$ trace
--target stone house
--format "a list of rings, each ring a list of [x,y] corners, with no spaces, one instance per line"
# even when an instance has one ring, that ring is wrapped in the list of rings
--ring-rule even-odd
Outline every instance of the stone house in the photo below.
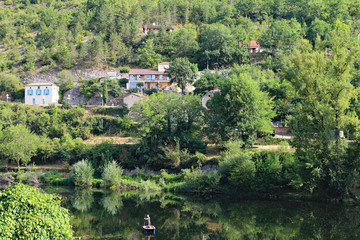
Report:
[[[53,83],[33,83],[25,85],[25,104],[39,105],[58,104],[59,96],[59,86]]]

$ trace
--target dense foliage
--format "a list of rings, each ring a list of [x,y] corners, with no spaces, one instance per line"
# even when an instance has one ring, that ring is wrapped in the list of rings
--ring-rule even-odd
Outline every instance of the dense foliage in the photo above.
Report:
[[[40,190],[32,187],[21,184],[16,184],[0,192],[0,209],[1,213],[0,218],[0,239],[73,239],[73,231],[71,228],[69,215],[67,209],[60,207],[60,199],[56,196],[40,192]]]
[[[249,55],[240,43],[248,44],[248,40],[260,40],[261,45],[269,49],[271,54],[276,54],[279,50],[290,51],[298,39],[304,37],[313,42],[318,34],[322,39],[327,40],[336,20],[346,23],[351,29],[356,30],[359,25],[358,20],[360,16],[358,1],[348,0],[335,2],[329,1],[314,2],[309,0],[299,1],[285,0],[280,2],[264,0],[257,1],[239,0],[226,1],[222,0],[201,1],[195,0],[151,1],[147,0],[135,1],[124,0],[110,1],[89,0],[65,1],[30,1],[9,0],[1,1],[0,20],[0,43],[5,49],[0,58],[0,70],[10,70],[14,72],[18,70],[33,71],[40,67],[47,69],[56,65],[66,69],[76,66],[89,66],[102,67],[107,65],[116,67],[131,63],[138,63],[144,67],[152,67],[163,59],[185,57],[198,64],[200,68],[226,66],[236,63],[249,62]],[[141,34],[143,26],[154,24],[164,27],[157,35],[151,31],[145,38]],[[166,32],[165,27],[171,25],[176,27],[171,33]],[[22,63],[22,68],[16,69],[17,63]],[[133,57],[134,53],[138,55],[138,59]]]
[[[93,166],[92,168],[91,163],[86,160],[82,160],[78,162],[72,167],[70,176],[73,180],[75,186],[83,187],[87,187],[92,185],[92,183],[94,171]]]

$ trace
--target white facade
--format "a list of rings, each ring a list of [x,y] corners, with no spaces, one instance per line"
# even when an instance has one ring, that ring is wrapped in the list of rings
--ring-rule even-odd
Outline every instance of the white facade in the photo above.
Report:
[[[31,83],[33,84],[29,84],[25,85],[25,104],[34,105],[43,105],[54,104],[58,104],[59,96],[59,87],[56,85],[52,83]]]
[[[164,62],[159,64],[158,65],[158,71],[161,72],[165,72],[167,68],[168,70],[170,63],[168,62]]]
[[[220,90],[216,87],[215,86],[214,90],[212,90],[207,93],[201,98],[202,104],[203,107],[207,109],[208,109],[206,105],[209,100],[213,97],[215,92],[220,92]]]

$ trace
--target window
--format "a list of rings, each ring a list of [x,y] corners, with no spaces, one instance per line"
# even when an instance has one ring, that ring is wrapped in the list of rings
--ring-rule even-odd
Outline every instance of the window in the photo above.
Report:
[[[36,94],[39,95],[41,95],[41,90],[39,86],[37,90],[36,89]]]
[[[31,88],[30,92],[30,95],[33,95],[33,90]]]

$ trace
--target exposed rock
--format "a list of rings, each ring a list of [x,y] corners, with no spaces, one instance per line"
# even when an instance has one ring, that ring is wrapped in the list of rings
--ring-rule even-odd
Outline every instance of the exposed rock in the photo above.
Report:
[[[8,185],[13,182],[14,182],[14,178],[11,174],[7,174],[0,177],[0,185]]]

